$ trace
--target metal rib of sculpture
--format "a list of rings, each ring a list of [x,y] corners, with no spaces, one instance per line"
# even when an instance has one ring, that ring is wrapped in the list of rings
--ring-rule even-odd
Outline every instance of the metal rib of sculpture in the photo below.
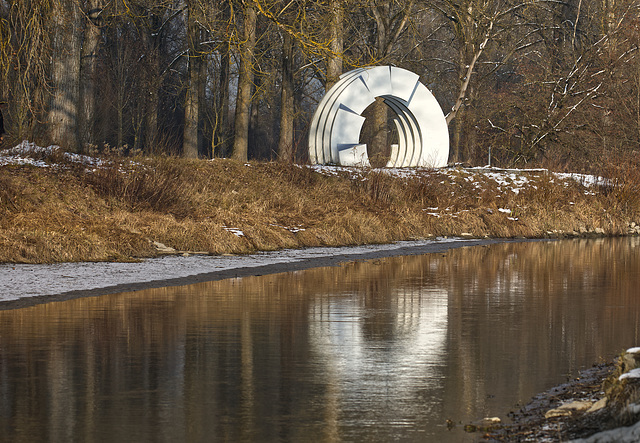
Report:
[[[313,164],[336,164],[346,166],[369,165],[366,146],[359,142],[360,134],[365,118],[360,114],[380,96],[395,113],[394,123],[398,134],[398,143],[391,146],[391,154],[386,167],[439,167],[446,166],[449,152],[449,136],[446,121],[442,110],[432,93],[420,82],[417,74],[400,68],[385,66],[359,68],[343,74],[338,82],[328,91],[319,104],[311,123],[309,138],[309,151],[310,159]]]

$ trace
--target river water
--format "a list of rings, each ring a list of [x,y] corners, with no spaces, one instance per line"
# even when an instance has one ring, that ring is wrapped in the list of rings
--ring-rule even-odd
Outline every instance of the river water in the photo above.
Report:
[[[537,394],[576,375],[579,371],[640,343],[640,239],[634,238],[496,244],[451,250],[445,253],[350,262],[339,266],[71,300],[0,312],[0,441],[22,442],[117,441],[156,442],[175,441],[472,441],[480,436],[463,432],[462,425],[488,416],[506,419],[508,412]],[[458,425],[447,429],[447,419]]]

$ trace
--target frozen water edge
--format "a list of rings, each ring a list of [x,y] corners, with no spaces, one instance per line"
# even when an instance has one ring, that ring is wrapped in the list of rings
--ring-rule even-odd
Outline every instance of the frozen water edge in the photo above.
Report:
[[[143,289],[149,287],[174,286],[205,281],[295,270],[331,265],[350,260],[438,252],[461,246],[495,243],[500,240],[481,240],[453,238],[439,239],[433,240],[405,241],[382,245],[370,245],[354,247],[324,247],[256,253],[249,255],[227,256],[169,256],[145,260],[138,263],[91,262],[51,264],[0,264],[0,303],[28,299],[37,299],[27,305],[88,295],[97,295]]]

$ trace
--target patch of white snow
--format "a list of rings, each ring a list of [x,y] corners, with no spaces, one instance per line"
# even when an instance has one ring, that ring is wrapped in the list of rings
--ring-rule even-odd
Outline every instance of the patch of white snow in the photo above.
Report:
[[[640,378],[640,368],[636,368],[619,376],[619,380],[630,379],[636,379]]]

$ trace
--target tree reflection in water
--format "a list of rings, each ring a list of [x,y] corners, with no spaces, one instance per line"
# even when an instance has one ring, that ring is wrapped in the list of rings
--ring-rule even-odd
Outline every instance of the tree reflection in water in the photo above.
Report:
[[[445,254],[399,257],[318,269],[73,300],[0,313],[0,435],[11,441],[57,440],[190,441],[231,440],[257,441],[302,440],[472,440],[459,429],[448,431],[444,421],[466,422],[487,416],[504,416],[513,407],[602,358],[608,359],[621,350],[640,343],[637,328],[640,312],[640,240],[636,238],[501,244],[452,250]]]

